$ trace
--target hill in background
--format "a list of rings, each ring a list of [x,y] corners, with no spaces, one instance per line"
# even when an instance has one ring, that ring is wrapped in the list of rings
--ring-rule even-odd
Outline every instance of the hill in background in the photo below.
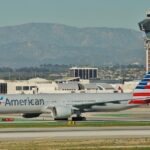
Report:
[[[123,65],[132,63],[137,62],[141,64],[145,64],[145,53],[143,43],[143,39],[141,33],[137,31],[129,29],[117,28],[108,28],[94,27],[80,28],[63,25],[59,24],[47,23],[30,23],[21,25],[4,27],[0,27],[0,66],[17,67],[30,66],[34,66],[42,64],[69,64],[94,65],[123,64]]]

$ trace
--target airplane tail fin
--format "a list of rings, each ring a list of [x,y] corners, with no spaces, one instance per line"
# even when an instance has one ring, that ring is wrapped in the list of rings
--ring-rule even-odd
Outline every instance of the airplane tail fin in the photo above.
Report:
[[[133,100],[130,101],[130,105],[131,103],[134,104],[149,104],[150,102],[150,72],[148,72],[138,84],[135,88],[133,92]]]
[[[135,88],[133,92],[133,96],[136,97],[150,97],[150,72],[148,72],[144,77],[138,84]]]

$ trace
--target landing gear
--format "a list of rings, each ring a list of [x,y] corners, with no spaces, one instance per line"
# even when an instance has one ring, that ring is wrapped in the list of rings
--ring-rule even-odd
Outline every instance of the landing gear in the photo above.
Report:
[[[81,116],[81,112],[78,110],[74,110],[74,112],[75,116],[72,116],[72,121],[86,121],[86,118]]]
[[[86,118],[84,117],[79,116],[75,117],[72,117],[72,121],[86,121]]]
[[[55,121],[68,121],[68,118],[54,118]]]

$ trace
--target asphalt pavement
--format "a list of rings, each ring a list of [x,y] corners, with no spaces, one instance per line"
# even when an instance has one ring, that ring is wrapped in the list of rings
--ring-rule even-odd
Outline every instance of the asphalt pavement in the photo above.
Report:
[[[148,126],[139,127],[135,126],[136,127],[72,127],[54,128],[34,128],[30,129],[24,128],[14,128],[4,129],[0,129],[0,139],[17,139],[21,140],[22,139],[41,138],[63,138],[67,139],[72,138],[89,138],[93,137],[98,138],[118,138],[141,137],[150,137],[150,127]]]

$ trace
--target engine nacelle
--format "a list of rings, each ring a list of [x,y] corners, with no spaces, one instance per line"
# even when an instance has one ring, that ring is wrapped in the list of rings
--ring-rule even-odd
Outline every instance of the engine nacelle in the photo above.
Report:
[[[69,118],[73,113],[71,108],[70,107],[62,106],[55,106],[57,107],[53,107],[52,112],[52,116],[53,114],[54,119],[60,119]]]
[[[41,113],[27,113],[22,115],[24,116],[22,117],[26,118],[30,118],[39,117]]]

